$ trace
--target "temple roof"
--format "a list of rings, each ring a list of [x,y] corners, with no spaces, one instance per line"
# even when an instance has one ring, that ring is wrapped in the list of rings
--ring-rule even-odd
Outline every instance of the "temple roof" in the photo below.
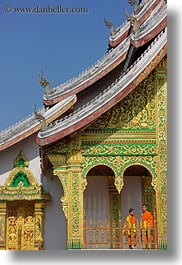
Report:
[[[141,1],[139,5],[139,12],[136,14],[133,13],[132,16],[136,18],[140,26],[141,25],[151,16],[153,16],[153,12],[155,12],[155,9],[159,7],[162,3],[162,1],[160,0],[151,0],[147,1],[143,0],[145,1]],[[126,20],[122,25],[115,29],[115,32],[110,36],[109,43],[111,47],[116,47],[120,42],[124,40],[124,38],[128,36],[129,31],[130,27],[130,22]]]
[[[130,16],[128,13],[128,19],[131,21],[125,21],[117,31],[116,29],[116,35],[110,38],[115,38],[117,34],[125,36],[119,44],[115,48],[111,48],[107,53],[94,64],[90,67],[81,73],[77,76],[58,86],[52,89],[51,93],[44,95],[44,105],[52,105],[56,103],[70,95],[79,93],[92,85],[112,71],[120,64],[127,59],[131,46],[135,48],[138,48],[149,42],[163,30],[167,25],[167,4],[162,0],[150,0],[140,2],[141,10],[138,14]],[[131,29],[129,34],[125,34],[127,30]],[[134,20],[134,25],[132,24]]]
[[[116,34],[111,36],[110,40],[118,42],[101,58],[93,65],[74,78],[52,89],[49,83],[43,78],[41,81],[46,90],[43,98],[45,106],[50,106],[52,107],[43,108],[37,113],[44,118],[44,129],[36,117],[35,113],[5,130],[0,132],[0,151],[5,149],[38,131],[37,142],[40,146],[48,145],[88,125],[120,101],[141,83],[167,53],[167,5],[165,0],[141,0],[139,6],[140,8],[138,14],[127,15],[129,21],[125,21],[116,31]]]
[[[143,45],[151,40],[164,29],[167,25],[167,5],[163,5],[159,4],[153,12],[151,16],[142,24],[136,34],[132,34],[130,40],[132,45],[137,48]]]
[[[42,146],[55,142],[72,133],[73,132],[82,128],[99,117],[108,110],[116,104],[142,82],[155,67],[162,59],[166,55],[167,51],[167,29],[165,28],[154,40],[135,62],[133,63],[131,67],[126,70],[126,72],[110,86],[106,88],[103,92],[98,95],[85,105],[80,108],[69,115],[49,125],[46,131],[39,132],[37,139],[38,144]]]
[[[111,71],[126,58],[127,52],[129,48],[130,42],[130,40],[131,39],[127,38],[114,49],[112,49],[101,58],[94,64],[90,67],[81,73],[76,77],[58,86],[53,89],[54,92],[48,95],[44,95],[44,101],[46,105],[50,105],[54,104],[68,96],[72,94],[76,94],[97,81],[99,79],[104,76],[109,72]]]
[[[0,151],[1,151],[15,144],[31,135],[36,132],[40,130],[41,126],[40,122],[38,120],[35,116],[35,113],[32,113],[32,114],[8,128],[0,132]],[[47,124],[53,121],[59,117],[71,107],[75,104],[76,100],[76,97],[77,96],[73,95],[63,100],[51,108],[47,108],[47,109],[43,108],[38,111],[38,114],[45,118],[45,120]]]

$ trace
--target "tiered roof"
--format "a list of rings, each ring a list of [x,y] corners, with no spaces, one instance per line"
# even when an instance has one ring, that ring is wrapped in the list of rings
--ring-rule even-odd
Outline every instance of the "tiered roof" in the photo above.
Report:
[[[52,89],[49,88],[44,95],[43,100],[47,110],[43,109],[39,113],[46,118],[47,127],[42,130],[38,121],[33,114],[29,117],[3,132],[0,133],[0,150],[4,149],[37,131],[39,131],[37,138],[38,144],[42,146],[51,144],[79,129],[82,128],[100,116],[116,104],[136,87],[155,67],[167,53],[167,5],[165,0],[141,0],[139,6],[139,11],[137,14],[127,15],[129,21],[125,21],[110,37],[109,43],[112,48],[100,59],[93,65],[74,78]],[[120,67],[120,75],[116,74],[117,67]],[[108,78],[115,71],[114,78]],[[69,115],[66,111],[71,108]],[[98,89],[98,82],[102,82]],[[107,80],[111,80],[109,84]]]
[[[152,0],[144,1],[146,0],[142,1],[141,1],[139,5],[139,12],[136,14],[133,13],[132,15],[137,19],[139,25],[141,25],[152,15],[153,17],[153,12],[160,7],[163,1],[159,0]],[[130,22],[126,20],[122,25],[117,28],[116,27],[115,34],[110,35],[109,43],[111,47],[115,47],[127,37],[129,33],[130,27]]]
[[[41,126],[41,125],[37,118],[36,118],[34,113],[32,113],[32,114],[22,120],[0,132],[0,151],[1,151],[17,143],[31,135],[36,132],[40,130]],[[77,96],[73,95],[60,102],[51,108],[47,108],[47,109],[43,108],[38,111],[39,115],[46,119],[45,120],[47,124],[53,121],[59,117],[74,105],[76,101],[76,97]]]
[[[119,40],[122,35],[122,39],[119,43],[115,48],[111,48],[108,52],[93,65],[81,73],[79,75],[56,87],[52,90],[53,92],[48,95],[44,95],[44,101],[45,105],[51,105],[56,103],[68,96],[78,93],[90,86],[100,79],[105,76],[125,60],[129,51],[130,45],[136,48],[138,48],[142,46],[150,41],[162,31],[167,25],[167,6],[163,0],[150,0],[146,2],[145,6],[143,2],[140,2],[141,10],[137,15],[133,15],[137,22],[139,28],[135,35],[131,30],[129,36],[126,30],[131,28],[129,20],[123,23],[118,31],[116,30],[115,38],[117,36]],[[113,34],[110,39],[114,37]]]
[[[100,116],[116,104],[123,98],[127,95],[150,73],[166,54],[167,50],[167,45],[166,47],[167,39],[167,29],[161,32],[151,44],[145,51],[132,65],[120,78],[116,79],[114,83],[110,86],[106,87],[103,92],[98,95],[86,104],[81,107],[63,118],[52,123],[50,123],[46,131],[39,132],[37,140],[39,145],[47,145],[60,139],[85,126]]]

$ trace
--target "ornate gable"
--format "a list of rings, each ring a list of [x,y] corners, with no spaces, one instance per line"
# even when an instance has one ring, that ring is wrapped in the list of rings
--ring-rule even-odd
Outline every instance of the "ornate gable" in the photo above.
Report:
[[[28,166],[29,162],[27,158],[21,150],[14,162],[14,167],[11,171],[6,181],[4,186],[0,186],[0,201],[4,201],[23,200],[48,200],[50,199],[49,194],[44,192],[41,185],[38,183],[31,170]]]
[[[20,150],[19,154],[14,161],[14,167],[20,167],[18,166],[28,167],[29,166],[29,162],[27,158],[22,150]]]
[[[155,130],[155,120],[156,114],[155,116],[156,98],[156,89],[154,79],[155,81],[154,70],[137,88],[122,100],[93,123],[85,130],[85,134],[91,130],[95,130],[118,131],[128,130],[130,131],[137,130]]]

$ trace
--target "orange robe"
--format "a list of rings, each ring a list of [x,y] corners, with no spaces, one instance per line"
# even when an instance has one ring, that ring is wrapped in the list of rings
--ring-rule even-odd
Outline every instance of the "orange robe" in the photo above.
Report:
[[[149,211],[147,211],[141,214],[141,228],[144,229],[145,234],[144,237],[144,241],[146,245],[149,241],[147,233],[147,230],[151,230],[149,229],[154,227],[154,221],[152,213]],[[150,242],[154,241],[153,240],[153,237],[151,233],[150,238]]]
[[[123,232],[125,235],[127,231],[127,238],[128,246],[131,248],[132,243],[134,243],[134,246],[136,246],[136,230],[137,220],[136,216],[134,216],[128,215],[126,218],[123,230]],[[130,241],[132,241],[131,235],[133,231],[133,242]]]
[[[145,230],[147,227],[152,228],[154,227],[154,222],[152,214],[150,211],[147,211],[141,214],[142,226]]]

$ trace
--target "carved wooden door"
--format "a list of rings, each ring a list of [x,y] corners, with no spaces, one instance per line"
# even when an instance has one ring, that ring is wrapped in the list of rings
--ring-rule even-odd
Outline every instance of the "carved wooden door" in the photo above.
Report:
[[[33,250],[34,248],[34,209],[35,207],[34,202],[21,201],[17,201],[15,202],[9,202],[7,205],[7,214],[6,235],[6,249],[9,250]]]

